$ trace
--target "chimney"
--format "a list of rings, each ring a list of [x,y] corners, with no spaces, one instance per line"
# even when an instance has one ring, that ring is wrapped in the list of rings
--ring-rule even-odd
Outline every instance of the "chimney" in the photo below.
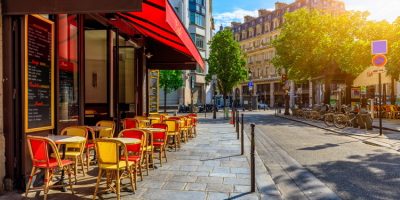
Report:
[[[272,12],[265,9],[259,9],[258,11],[258,15],[259,17],[264,16]]]
[[[280,2],[276,2],[275,5],[275,10],[277,10],[285,7],[289,5],[288,4]]]
[[[248,15],[244,17],[244,21],[245,23],[250,21],[256,18],[253,18],[255,17],[249,16]]]

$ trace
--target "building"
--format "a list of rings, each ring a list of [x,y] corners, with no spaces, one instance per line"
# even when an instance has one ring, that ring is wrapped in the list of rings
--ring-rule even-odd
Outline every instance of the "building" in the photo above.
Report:
[[[212,5],[212,0],[170,0],[170,2],[173,6],[177,14],[185,25],[198,49],[203,59],[206,60],[209,55],[209,41],[211,40],[213,32]],[[179,104],[181,105],[202,104],[211,102],[211,95],[210,86],[206,84],[205,77],[208,71],[208,65],[207,62],[204,70],[198,67],[196,70],[187,70],[183,71],[184,87],[167,95],[167,107],[176,108]],[[164,95],[160,94],[160,102],[164,102]],[[192,83],[194,84],[192,89]],[[192,95],[193,97],[193,103],[192,100]]]
[[[280,33],[280,27],[284,22],[284,14],[288,12],[292,12],[302,8],[324,10],[328,12],[339,13],[345,11],[344,3],[339,0],[297,0],[290,4],[275,2],[275,8],[273,11],[262,9],[258,10],[258,17],[245,16],[243,23],[232,22],[232,29],[234,33],[235,40],[239,42],[242,49],[247,56],[247,68],[251,71],[254,87],[250,92],[247,82],[241,84],[234,91],[236,99],[240,100],[241,104],[248,107],[251,104],[253,108],[257,108],[257,103],[265,103],[270,106],[283,106],[285,92],[282,86],[282,77],[283,71],[277,71],[271,62],[272,59],[275,55],[275,50],[271,44],[273,40],[277,38]],[[307,104],[311,104],[312,94],[312,88],[310,83],[297,84],[297,88],[294,83],[290,81],[290,104],[293,105],[295,101]],[[296,95],[299,98],[295,99]]]
[[[70,0],[67,5],[64,0],[53,0],[47,4],[33,0],[3,0],[2,5],[1,33],[2,43],[1,48],[2,54],[0,62],[1,70],[0,77],[3,81],[0,90],[1,95],[0,102],[2,109],[0,113],[0,191],[4,188],[8,190],[24,188],[32,167],[32,163],[26,139],[28,135],[39,136],[58,135],[64,127],[79,125],[93,125],[102,119],[115,122],[116,135],[120,132],[121,119],[147,114],[157,108],[153,96],[159,94],[155,91],[154,70],[165,69],[194,70],[199,66],[204,69],[204,62],[189,34],[185,32],[185,28],[171,6],[164,0],[120,0],[116,3],[106,0]]]

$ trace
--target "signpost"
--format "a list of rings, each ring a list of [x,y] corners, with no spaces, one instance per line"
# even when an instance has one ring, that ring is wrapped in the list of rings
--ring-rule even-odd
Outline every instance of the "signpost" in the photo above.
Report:
[[[249,90],[253,90],[252,89],[254,85],[253,81],[249,81],[248,84]]]
[[[378,114],[379,120],[379,129],[380,135],[383,135],[382,128],[382,90],[381,75],[385,70],[385,66],[387,63],[387,59],[385,55],[383,54],[387,54],[388,50],[387,46],[387,41],[385,40],[379,40],[377,41],[373,41],[371,47],[373,57],[372,60],[372,64],[378,68],[377,72],[379,76],[379,106]]]

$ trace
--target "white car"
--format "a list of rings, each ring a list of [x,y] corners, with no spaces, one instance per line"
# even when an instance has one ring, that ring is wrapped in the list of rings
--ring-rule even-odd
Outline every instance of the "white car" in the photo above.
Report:
[[[261,104],[258,104],[258,109],[268,109],[268,105],[263,103],[259,103]]]

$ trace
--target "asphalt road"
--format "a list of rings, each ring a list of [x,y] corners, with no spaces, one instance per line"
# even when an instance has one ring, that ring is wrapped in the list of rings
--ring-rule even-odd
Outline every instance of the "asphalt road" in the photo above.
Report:
[[[383,147],[373,146],[352,138],[277,117],[271,112],[255,112],[245,113],[245,123],[256,123],[256,148],[258,153],[266,166],[284,199],[338,199],[333,196],[329,196],[329,190],[342,199],[400,199],[400,153]],[[248,125],[245,132],[250,133]]]

